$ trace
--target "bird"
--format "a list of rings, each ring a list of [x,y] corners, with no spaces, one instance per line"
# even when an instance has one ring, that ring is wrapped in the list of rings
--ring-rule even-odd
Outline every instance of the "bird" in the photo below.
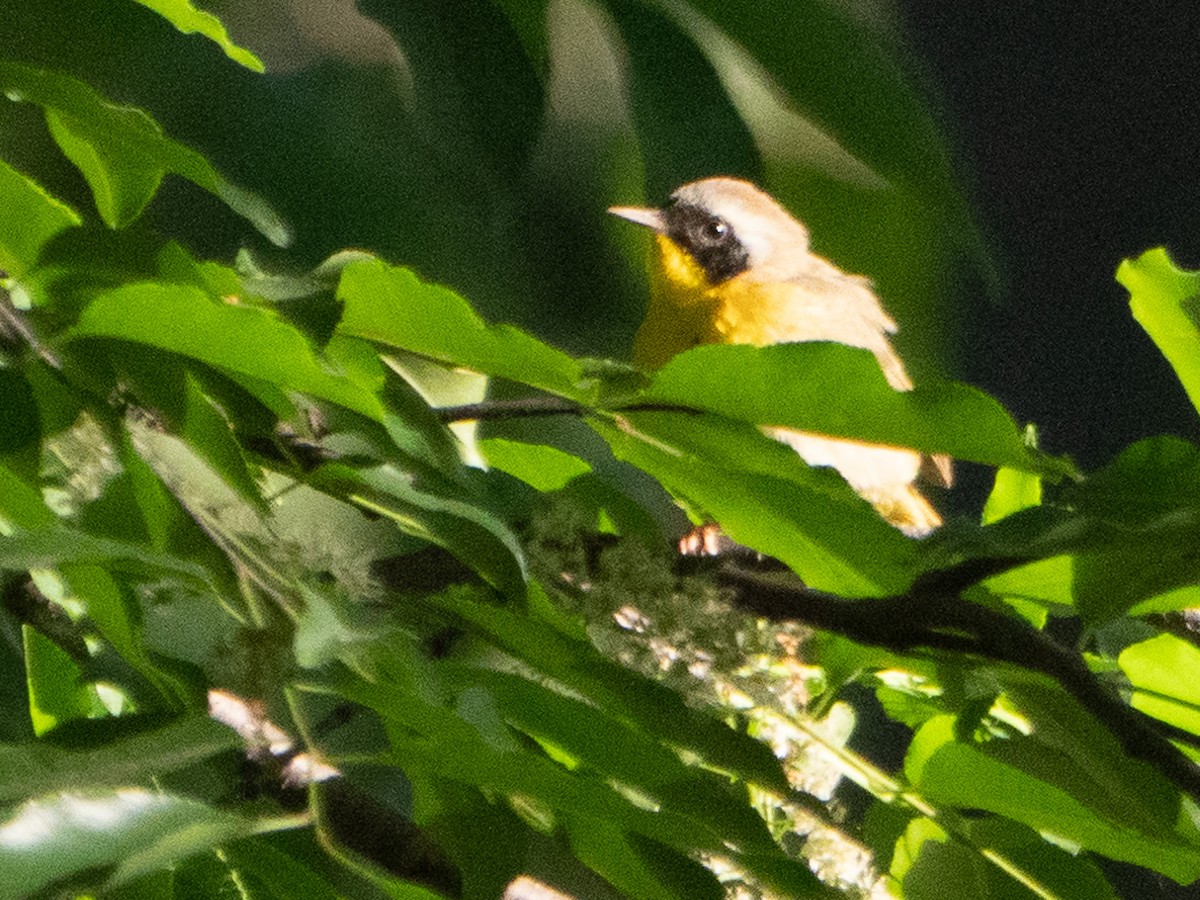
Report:
[[[897,391],[910,391],[914,385],[889,338],[898,326],[886,312],[869,279],[846,272],[811,251],[808,229],[769,194],[743,179],[721,176],[689,182],[675,190],[662,208],[614,206],[608,212],[653,230],[657,247],[651,268],[651,292],[646,314],[634,340],[633,364],[652,373],[678,354],[698,344],[746,344],[762,346],[793,342],[830,341],[868,350],[874,355],[889,385]],[[831,467],[889,523],[912,538],[926,537],[943,523],[940,515],[914,483],[920,474],[949,488],[953,476],[951,460],[945,455],[927,457],[915,450],[809,433],[789,428],[763,426],[764,433],[792,447],[810,466]],[[715,545],[706,537],[680,545],[708,553]]]

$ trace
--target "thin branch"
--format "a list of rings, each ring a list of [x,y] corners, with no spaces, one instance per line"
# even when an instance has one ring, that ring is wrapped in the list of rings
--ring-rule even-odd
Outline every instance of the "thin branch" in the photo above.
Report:
[[[62,369],[62,364],[57,355],[43,344],[25,319],[24,313],[13,305],[10,293],[0,286],[0,338],[15,342],[23,343],[33,349],[41,359],[54,369]],[[7,275],[0,269],[0,281]]]
[[[439,408],[435,410],[440,420],[445,423],[563,415],[582,416],[590,414],[593,410],[587,406],[557,397],[545,396],[536,396],[507,400],[491,400],[478,403]],[[695,408],[676,404],[656,403],[633,403],[610,408],[607,412],[620,413],[653,412],[672,412],[698,415],[704,411]]]
[[[738,589],[735,603],[766,618],[797,620],[844,635],[856,641],[897,651],[934,650],[968,653],[1034,670],[1053,679],[1112,734],[1127,755],[1151,764],[1183,791],[1200,801],[1200,768],[1169,741],[1166,735],[1196,746],[1195,736],[1158,721],[1129,706],[1096,678],[1079,654],[1059,644],[1024,621],[962,598],[961,592],[981,580],[1022,563],[1019,559],[975,560],[919,579],[907,593],[878,599],[851,600],[801,586],[792,586],[727,564],[718,571],[719,580]]]

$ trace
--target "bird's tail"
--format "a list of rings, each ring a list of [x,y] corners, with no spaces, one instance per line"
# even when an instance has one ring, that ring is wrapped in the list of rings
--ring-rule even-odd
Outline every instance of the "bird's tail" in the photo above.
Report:
[[[904,484],[860,490],[861,495],[870,502],[884,519],[910,537],[924,537],[942,525],[943,521],[940,515],[913,484]]]

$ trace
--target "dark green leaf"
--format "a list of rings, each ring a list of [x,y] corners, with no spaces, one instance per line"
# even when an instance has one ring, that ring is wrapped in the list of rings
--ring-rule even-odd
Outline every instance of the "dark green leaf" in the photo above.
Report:
[[[663,847],[642,839],[608,823],[584,819],[568,825],[572,851],[585,863],[629,897],[650,900],[674,900],[681,897],[716,900],[723,896],[720,885],[711,873],[667,847]]]
[[[693,818],[711,830],[718,832],[740,852],[770,853],[777,850],[760,816],[745,804],[745,794],[729,789],[728,781],[685,766],[676,755],[643,732],[615,720],[593,707],[521,678],[497,672],[475,672],[475,682],[485,686],[508,724],[538,740],[549,752],[570,757],[573,763],[600,773],[616,783],[633,789],[658,808]]]
[[[405,532],[444,547],[477,572],[490,584],[502,592],[516,596],[523,594],[526,577],[524,554],[508,525],[480,504],[476,498],[446,486],[443,492],[418,486],[411,475],[389,466],[366,470],[354,470],[339,464],[331,464],[322,467],[312,478],[315,487],[326,486],[332,494],[348,494],[350,501],[392,520]]]
[[[750,129],[730,99],[711,62],[667,10],[657,6],[620,0],[609,0],[608,7],[627,46],[630,103],[645,161],[647,192],[652,203],[661,203],[679,184],[716,174],[738,176],[756,181],[761,180],[761,163]],[[702,128],[703,139],[696,139]]]
[[[440,595],[432,600],[524,663],[567,686],[619,721],[628,721],[661,741],[696,754],[710,766],[771,790],[785,793],[788,789],[781,767],[767,747],[721,721],[687,706],[679,695],[604,658],[588,642],[570,637],[551,625],[529,619],[496,605],[480,601],[463,590]],[[530,591],[541,592],[540,586],[532,584]]]
[[[292,240],[286,224],[259,198],[221,177],[202,155],[166,137],[157,123],[142,110],[114,105],[103,98],[94,88],[61,72],[46,71],[11,62],[0,62],[0,88],[12,99],[33,102],[45,108],[52,132],[63,151],[87,178],[101,216],[110,227],[122,227],[138,216],[154,195],[164,174],[178,174],[213,194],[253,224],[266,237],[279,246],[285,246]]]
[[[1103,519],[1136,527],[1150,525],[1160,516],[1178,511],[1200,509],[1200,449],[1195,444],[1173,436],[1162,436],[1143,439],[1127,447],[1109,464],[1080,483],[1068,486],[1062,499],[1080,512]]]
[[[20,371],[7,367],[0,370],[0,416],[4,420],[0,430],[0,456],[16,456],[32,451],[35,458],[39,449],[42,435],[39,411],[31,385]]]
[[[193,764],[221,752],[241,746],[241,739],[230,729],[198,714],[153,731],[127,737],[88,749],[66,750],[44,743],[0,746],[0,802],[11,802],[42,794],[150,783],[154,778]]]

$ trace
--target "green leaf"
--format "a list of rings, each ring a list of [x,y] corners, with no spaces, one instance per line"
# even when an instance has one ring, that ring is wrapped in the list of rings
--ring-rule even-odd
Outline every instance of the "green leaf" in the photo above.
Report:
[[[1068,463],[1040,455],[1028,448],[1014,423],[997,401],[974,388],[950,382],[919,387],[906,393],[894,390],[887,384],[876,360],[868,351],[827,342],[808,342],[759,348],[745,345],[704,345],[673,357],[657,374],[641,399],[705,410],[761,426],[787,426],[810,432],[913,448],[930,453],[947,453],[956,458],[1058,476],[1071,471]]]
[[[23,897],[57,880],[94,870],[113,869],[113,884],[165,867],[250,832],[252,823],[193,800],[140,788],[125,787],[113,790],[90,789],[40,797],[19,807],[0,827],[0,843],[5,852],[0,855],[0,897]]]
[[[1034,831],[1004,819],[984,819],[966,824],[966,841],[955,841],[931,819],[912,819],[896,845],[891,874],[902,882],[905,900],[936,900],[953,895],[991,900],[1028,900],[1031,887],[1058,900],[1116,900],[1116,895],[1096,865],[1086,857],[1074,856],[1048,842]]]
[[[579,821],[568,823],[567,829],[572,851],[584,862],[627,896],[648,900],[674,900],[681,897],[716,900],[724,896],[719,883],[711,873],[686,857],[652,841],[638,840],[637,836],[603,821],[596,821],[581,817]]]
[[[792,450],[740,422],[676,413],[640,413],[623,416],[613,425],[595,418],[589,423],[608,441],[616,456],[648,472],[697,511],[714,519],[733,540],[787,563],[810,586],[848,596],[880,596],[902,590],[912,578],[913,543],[888,525],[833,472],[808,468]]]
[[[227,420],[220,409],[204,391],[195,377],[188,372],[185,376],[185,408],[182,437],[242,499],[262,512],[266,512],[267,505]]]
[[[196,359],[222,370],[326,399],[383,423],[386,409],[378,397],[323,365],[304,335],[266,310],[219,303],[198,288],[185,285],[142,283],[128,285],[101,294],[85,308],[66,338],[105,337],[151,345]]]
[[[1119,654],[1118,663],[1134,687],[1131,705],[1149,715],[1200,735],[1200,686],[1194,674],[1200,670],[1200,650],[1188,642],[1169,634],[1163,634],[1154,638],[1129,646]]]
[[[265,836],[240,840],[223,848],[223,855],[233,869],[241,875],[250,877],[280,900],[303,897],[307,900],[338,900],[345,895],[301,859],[276,847]]]
[[[720,833],[741,852],[771,853],[777,849],[761,817],[746,803],[745,793],[731,789],[728,780],[684,765],[675,754],[640,730],[618,721],[600,710],[543,686],[503,672],[470,672],[472,683],[485,687],[507,724],[531,736],[555,755],[566,755],[576,765],[598,772],[613,782],[634,789],[657,808],[693,818],[706,827]]]
[[[140,674],[159,691],[167,705],[177,707],[184,705],[192,696],[185,682],[157,664],[147,651],[142,632],[140,614],[135,598],[126,585],[113,578],[107,569],[99,566],[72,564],[61,569],[74,596],[83,603],[86,614],[95,625],[98,632]]]
[[[429,357],[442,362],[509,379],[567,397],[577,396],[582,372],[577,361],[510,325],[487,325],[462,297],[445,287],[423,283],[408,269],[389,266],[378,259],[351,262],[343,271],[337,294],[345,306],[339,329],[345,333]]]
[[[157,192],[165,172],[161,169],[126,164],[126,160],[102,143],[90,140],[85,127],[53,109],[46,109],[47,124],[55,141],[66,156],[84,176],[92,190],[98,211],[107,225],[112,228],[123,227],[137,218]],[[151,121],[147,118],[144,123],[148,128]]]
[[[203,715],[194,715],[156,730],[125,737],[87,749],[63,749],[44,742],[18,745],[0,745],[0,802],[11,802],[42,794],[150,783],[154,778],[191,765],[224,751],[242,747],[241,739],[230,729]],[[115,728],[134,727],[112,719],[108,724]]]
[[[0,62],[0,87],[10,99],[35,103],[44,108],[55,140],[88,181],[102,218],[112,228],[122,227],[138,216],[153,197],[164,174],[177,174],[216,196],[278,246],[287,246],[292,238],[286,225],[263,200],[223,178],[202,155],[166,137],[157,123],[143,110],[111,104],[90,86],[61,72],[42,70],[11,62]]]
[[[1030,563],[987,580],[984,585],[995,594],[1050,604],[1073,604],[1086,622],[1099,624],[1120,616],[1142,602],[1171,603],[1186,596],[1173,591],[1196,583],[1196,564],[1190,549],[1200,540],[1200,508],[1188,507],[1171,510],[1139,522],[1135,509],[1125,521],[1072,512],[1057,506],[1031,507],[981,529],[953,522],[922,544],[921,566],[929,570],[969,558],[1030,558]]]
[[[349,494],[350,501],[392,520],[405,532],[441,546],[477,572],[483,579],[503,593],[518,596],[524,593],[527,574],[524,556],[516,537],[506,523],[479,503],[479,499],[445,485],[440,492],[417,485],[411,475],[388,465],[360,471],[340,464],[322,466],[312,477],[311,484],[336,495]]]
[[[986,526],[1021,510],[1040,505],[1042,501],[1042,480],[1038,475],[1005,467],[997,470],[992,490],[984,506],[982,520]]]
[[[919,791],[932,802],[997,813],[1108,857],[1153,869],[1186,884],[1200,876],[1200,837],[1180,813],[1178,795],[1147,765],[1129,760],[1112,739],[1093,723],[1087,735],[1067,734],[1064,738],[1072,752],[1042,743],[1037,737],[1014,736],[969,744],[958,740],[955,716],[938,716],[923,725],[914,736],[905,760],[905,773]],[[1078,756],[1086,751],[1086,762]]]
[[[489,438],[479,442],[479,448],[489,465],[523,481],[542,493],[561,490],[573,479],[591,472],[592,468],[588,462],[550,445],[532,444],[500,438]]]
[[[17,279],[37,265],[42,247],[63,230],[82,224],[76,212],[48,194],[39,186],[0,159],[0,201],[6,213],[0,217],[0,269]]]
[[[41,736],[60,724],[75,719],[89,717],[103,712],[93,688],[83,682],[83,674],[78,664],[59,646],[28,625],[22,625],[24,657],[29,698],[29,714],[35,734]]]
[[[209,572],[197,564],[148,549],[136,543],[98,537],[65,525],[54,525],[27,531],[23,530],[0,537],[0,569],[21,571],[36,568],[51,568],[68,564],[85,564],[173,575],[184,579],[190,584],[202,587],[210,583]]]
[[[306,668],[317,668],[336,658],[348,646],[370,639],[374,634],[365,621],[362,608],[333,595],[331,591],[316,590],[300,583],[297,587],[304,605],[297,617],[294,638],[294,652],[297,665]]]
[[[466,591],[450,591],[429,600],[457,617],[467,628],[488,639],[530,667],[563,684],[618,720],[629,722],[663,742],[695,754],[708,765],[769,790],[787,793],[788,787],[778,762],[767,747],[719,720],[687,706],[677,693],[605,659],[587,640],[571,637],[552,625],[526,618],[492,603],[481,602]],[[536,594],[543,591],[535,582],[528,588]]]
[[[187,34],[198,33],[218,44],[230,59],[253,71],[261,73],[265,70],[262,62],[254,53],[233,43],[220,20],[210,13],[198,9],[188,0],[135,0],[162,16],[181,32]]]
[[[1068,486],[1061,499],[1081,512],[1096,517],[1136,527],[1151,525],[1163,515],[1179,511],[1200,510],[1200,449],[1193,443],[1174,436],[1157,436],[1138,441],[1126,448],[1109,464],[1080,483]]]
[[[469,2],[452,7],[437,3],[401,8],[385,0],[363,0],[361,10],[387,28],[417,76],[412,80],[419,129],[439,146],[439,155],[452,163],[455,180],[491,194],[490,200],[527,172],[545,108],[543,85],[505,15],[491,3]]]
[[[1123,260],[1117,271],[1116,278],[1129,292],[1131,309],[1134,317],[1147,332],[1171,365],[1195,407],[1200,410],[1200,294],[1200,274],[1179,269],[1171,261],[1165,248],[1145,251],[1139,258]]]
[[[34,529],[51,526],[57,523],[57,517],[46,505],[41,493],[5,466],[0,465],[0,517],[10,524],[19,528]]]
[[[0,370],[0,410],[3,416],[3,427],[0,431],[0,454],[9,458],[19,457],[28,454],[31,464],[40,450],[42,430],[38,407],[32,386],[20,370],[6,367]]]

